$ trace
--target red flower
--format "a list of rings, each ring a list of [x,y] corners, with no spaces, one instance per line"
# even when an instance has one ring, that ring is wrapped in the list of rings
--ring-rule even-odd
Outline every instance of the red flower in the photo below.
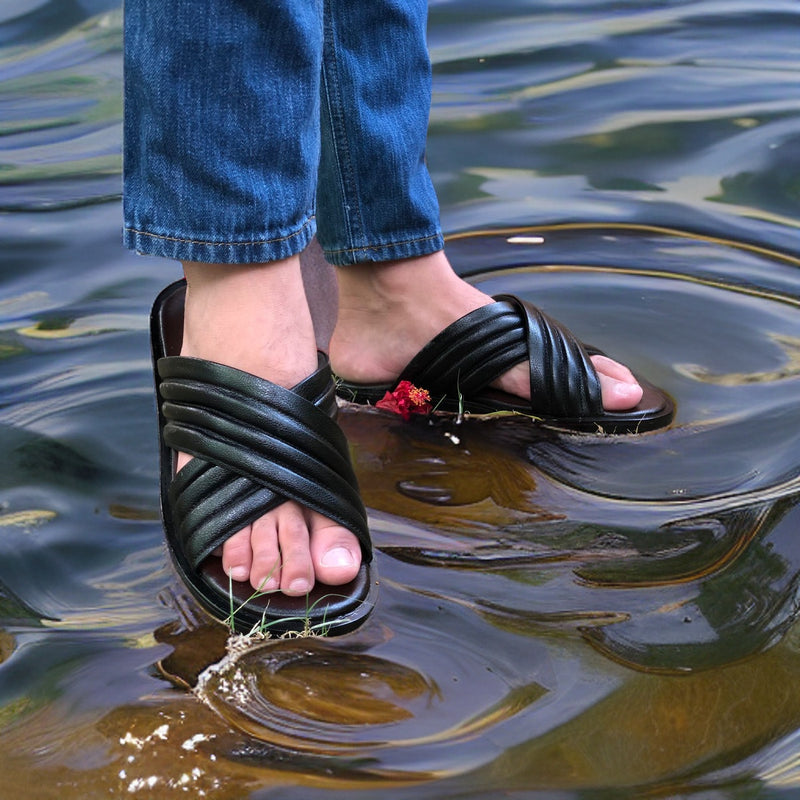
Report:
[[[401,381],[393,392],[387,391],[382,399],[374,405],[379,408],[399,414],[404,420],[408,421],[412,414],[428,414],[432,411],[430,394],[427,390],[416,387],[408,381]]]

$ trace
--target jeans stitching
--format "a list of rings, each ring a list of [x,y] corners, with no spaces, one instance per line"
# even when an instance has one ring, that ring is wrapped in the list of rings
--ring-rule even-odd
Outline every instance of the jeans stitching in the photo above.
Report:
[[[350,221],[350,215],[345,207],[347,195],[338,149],[334,123],[331,96],[332,87],[328,78],[329,70],[323,62],[321,77],[321,83],[324,93],[328,127],[330,134],[330,148],[332,155],[332,159],[335,163],[337,168],[338,187],[342,197],[341,212],[344,225],[346,238],[352,240],[353,236]]]
[[[326,252],[332,255],[340,253],[350,253],[365,250],[377,250],[384,249],[437,239],[441,238],[441,233],[421,237],[417,237],[397,242],[391,242],[383,244],[373,245],[367,245],[355,247],[338,249],[334,250],[326,248]]]
[[[233,247],[250,246],[258,244],[270,244],[289,240],[302,234],[305,229],[309,226],[315,217],[311,217],[296,231],[285,236],[266,239],[259,239],[241,242],[214,241],[210,241],[170,236],[152,233],[131,227],[125,227],[126,231],[134,234],[167,241],[212,246]]]
[[[336,164],[342,195],[341,209],[348,238],[352,241],[357,236],[363,235],[364,223],[350,153],[347,129],[344,119],[343,106],[339,76],[339,66],[336,60],[335,29],[332,21],[329,3],[324,3],[323,35],[324,39],[323,51],[322,80],[324,87],[330,127],[333,156]],[[353,226],[355,221],[357,231],[354,235]]]

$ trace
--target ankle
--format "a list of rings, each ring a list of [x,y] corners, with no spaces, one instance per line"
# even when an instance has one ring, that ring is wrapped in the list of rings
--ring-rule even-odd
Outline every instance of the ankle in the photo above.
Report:
[[[316,368],[316,348],[313,325],[303,287],[299,259],[295,258],[267,264],[228,265],[184,263],[187,285],[182,354],[211,360],[237,368],[290,388]]]
[[[441,286],[460,280],[453,271],[443,251],[438,252],[422,257],[375,263],[358,264],[340,268],[338,272],[340,303],[350,306],[356,305],[361,308],[370,308],[381,309],[387,306],[400,305],[406,298],[413,297],[423,287]]]
[[[332,366],[340,377],[355,382],[386,382],[395,378],[422,346],[456,319],[492,300],[457,276],[442,250],[429,256],[419,258],[341,268],[338,273],[340,294],[338,319],[329,347]]]
[[[272,262],[236,264],[224,264],[193,262],[182,262],[187,284],[187,296],[213,304],[226,304],[232,302],[243,304],[246,308],[257,307],[266,302],[272,305],[280,305],[280,300],[285,297],[290,302],[306,303],[299,257],[295,256],[288,259]]]

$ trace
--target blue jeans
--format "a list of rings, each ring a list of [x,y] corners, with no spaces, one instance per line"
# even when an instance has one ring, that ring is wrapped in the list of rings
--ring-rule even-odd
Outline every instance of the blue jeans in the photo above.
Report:
[[[443,248],[436,197],[424,160],[430,99],[431,76],[425,36],[427,0],[125,0],[124,242],[141,253],[189,261],[232,263],[262,262],[285,258],[300,252],[316,232],[328,260],[337,265],[415,257]]]

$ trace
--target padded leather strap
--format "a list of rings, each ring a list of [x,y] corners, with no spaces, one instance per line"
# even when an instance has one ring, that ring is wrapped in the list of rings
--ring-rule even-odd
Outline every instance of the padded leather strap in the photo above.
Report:
[[[353,531],[361,544],[364,562],[371,561],[372,549],[366,518],[344,435],[333,418],[336,412],[335,387],[327,359],[321,355],[319,370],[290,390],[236,369],[200,359],[173,356],[158,359],[159,393],[166,422],[163,432],[164,441],[171,449],[195,456],[174,478],[169,492],[175,518],[180,520],[179,536],[189,562],[195,567],[234,533],[286,500],[292,499]]]
[[[540,415],[569,418],[603,413],[599,381],[589,358],[589,352],[571,332],[539,309],[512,295],[496,295],[495,303],[481,307],[456,321],[431,340],[407,366],[399,380],[407,380],[428,390],[434,398],[441,395],[472,397],[482,391],[494,380],[517,364],[527,362],[530,374],[531,412]]]

